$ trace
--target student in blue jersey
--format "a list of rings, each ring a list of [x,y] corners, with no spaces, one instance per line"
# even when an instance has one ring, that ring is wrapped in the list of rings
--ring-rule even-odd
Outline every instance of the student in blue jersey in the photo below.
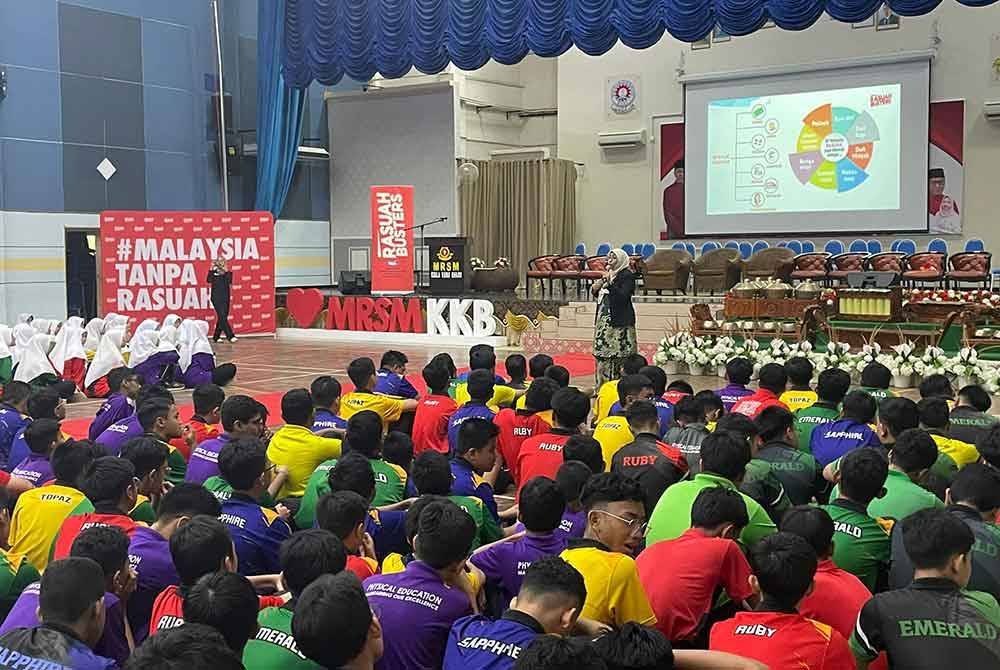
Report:
[[[327,375],[316,377],[310,387],[310,393],[312,397],[315,409],[312,429],[314,433],[332,429],[337,430],[346,430],[347,422],[339,416],[342,388],[340,382],[334,377]]]
[[[875,399],[865,391],[855,391],[847,394],[843,402],[842,417],[838,420],[819,426],[812,431],[810,449],[814,457],[821,466],[825,466],[843,456],[850,451],[859,447],[876,447],[881,444],[871,425],[875,420],[877,408]]]
[[[8,471],[13,466],[9,464],[9,456],[15,436],[23,430],[31,419],[28,413],[28,399],[31,393],[31,388],[26,382],[12,381],[3,387],[3,394],[0,398],[0,467]]]
[[[498,429],[489,419],[471,417],[461,425],[457,435],[457,447],[450,465],[454,479],[452,495],[473,496],[480,498],[494,519],[499,520],[493,489],[498,473],[498,460],[496,456],[496,448]]]
[[[486,370],[473,370],[469,375],[465,386],[470,399],[452,414],[448,424],[448,442],[451,455],[455,455],[458,442],[459,429],[464,422],[472,418],[482,419],[492,422],[496,415],[494,411],[487,406],[494,393],[495,385],[490,372]]]
[[[406,355],[399,351],[389,350],[382,355],[378,371],[374,392],[379,394],[408,399],[418,399],[419,393],[406,378],[406,368],[408,359]]]
[[[280,572],[279,551],[281,543],[291,535],[291,530],[286,520],[289,511],[279,505],[279,512],[261,506],[260,501],[267,491],[274,467],[268,463],[264,444],[259,439],[241,439],[227,443],[219,454],[219,466],[222,477],[233,487],[233,495],[223,503],[220,519],[230,531],[239,561],[237,566],[241,575],[275,574]]]
[[[482,616],[472,616],[457,620],[450,631],[442,670],[509,670],[525,647],[541,635],[569,635],[575,626],[587,595],[583,577],[577,570],[556,555],[535,560],[527,569],[522,584],[510,607],[499,620],[494,621]]]
[[[347,452],[327,474],[328,492],[353,491],[370,503],[374,498],[376,489],[374,472],[370,461],[360,453]],[[374,540],[377,557],[381,560],[388,554],[406,549],[407,543],[405,532],[405,524],[406,512],[397,510],[379,510],[372,508],[365,520],[365,530]],[[299,517],[300,527],[311,527],[315,519],[315,508],[311,513],[309,526],[303,526]]]

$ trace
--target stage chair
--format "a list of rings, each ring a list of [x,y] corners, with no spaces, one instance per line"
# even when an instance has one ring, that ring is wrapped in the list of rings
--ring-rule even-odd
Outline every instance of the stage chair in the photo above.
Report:
[[[815,243],[809,240],[807,240],[802,242],[802,253],[812,253],[816,251]]]
[[[865,241],[860,239],[855,239],[857,240],[852,241],[849,248],[849,251],[859,253],[863,252],[868,253],[868,245]]]
[[[946,284],[954,283],[957,288],[960,284],[968,283],[975,284],[982,284],[984,288],[989,288],[991,280],[991,260],[993,255],[989,252],[983,251],[979,252],[960,252],[952,255],[949,260],[950,270],[946,275]]]
[[[719,249],[720,247],[718,243],[712,241],[708,241],[703,243],[701,249],[701,256],[712,251]]]
[[[893,245],[890,246],[890,251],[894,251],[906,255],[911,255],[917,252],[916,244],[914,240],[908,238],[904,239],[896,240]]]
[[[868,257],[868,253],[852,252],[847,252],[830,257],[827,264],[828,270],[828,278],[831,284],[835,284],[846,283],[847,273],[852,272],[863,271],[865,259]]]
[[[790,240],[787,244],[787,248],[791,250],[795,256],[803,253],[803,249],[801,241],[797,240]]]
[[[743,260],[747,260],[751,257],[753,253],[753,249],[752,245],[748,242],[739,242],[739,252],[740,256]]]
[[[537,280],[539,284],[542,297],[545,298],[545,282],[549,281],[549,293],[552,294],[552,273],[556,269],[555,265],[558,255],[544,255],[530,260],[528,264],[528,270],[526,276],[526,294],[530,299],[532,280]]]
[[[608,243],[602,243],[597,247],[596,255],[602,256],[606,256],[610,253],[611,249],[611,245]]]
[[[676,242],[670,247],[674,250],[683,251],[687,251],[688,249],[686,244],[682,242]]]
[[[741,257],[741,252],[731,249],[721,248],[702,255],[693,263],[693,290],[696,295],[701,290],[708,290],[713,296],[716,291],[723,292],[727,291],[740,281],[743,264]]]
[[[904,271],[908,254],[898,251],[894,252],[890,251],[872,255],[867,258],[865,262],[865,271],[880,272],[894,272],[900,275]]]
[[[685,248],[692,257],[696,257],[696,251],[695,247],[693,243],[689,242],[685,244]]]
[[[824,247],[824,251],[832,256],[841,254],[845,252],[844,244],[839,240],[829,240]]]
[[[752,250],[754,254],[769,248],[771,246],[767,242],[762,240],[759,240],[753,244]]]
[[[559,280],[561,288],[562,295],[567,297],[567,282],[575,282],[577,295],[581,293],[582,275],[583,265],[586,259],[583,255],[568,255],[559,257],[555,260],[554,267],[550,279],[550,288],[555,280]]]
[[[965,252],[980,252],[984,251],[984,243],[982,239],[976,238],[966,241]]]
[[[914,287],[919,283],[933,283],[940,284],[944,281],[947,262],[947,254],[937,251],[929,251],[914,254],[906,258],[906,262],[902,277],[903,281]]]
[[[878,240],[871,239],[867,243],[867,250],[869,254],[874,254],[881,253],[883,250],[882,243]]]
[[[679,290],[686,295],[688,283],[694,259],[684,250],[659,249],[645,263],[643,293],[647,295],[650,290],[655,290],[658,295],[662,295],[662,290],[672,290],[675,296]]]
[[[634,255],[635,251],[633,245],[629,243],[625,243],[620,247],[628,256]]]
[[[795,252],[787,248],[774,247],[758,251],[745,263],[743,274],[746,279],[767,279],[775,277],[787,282],[790,280],[794,264]]]
[[[726,242],[723,246],[723,248],[731,249],[739,251],[739,243],[734,240],[731,240]]]
[[[577,243],[575,250],[575,254],[579,255],[586,256],[586,245],[583,243]]]
[[[931,252],[935,252],[945,254],[947,257],[948,251],[948,243],[944,240],[940,238],[935,238],[929,242],[927,250]]]
[[[793,268],[790,276],[792,280],[801,281],[809,279],[823,283],[828,282],[827,265],[827,261],[830,255],[829,252],[819,252],[805,253],[795,256],[793,260]]]
[[[603,255],[597,255],[586,258],[580,273],[581,279],[584,289],[588,292],[593,283],[602,278],[607,269],[607,254]]]
[[[644,243],[642,249],[642,254],[645,259],[652,257],[656,252],[656,246],[652,243]]]

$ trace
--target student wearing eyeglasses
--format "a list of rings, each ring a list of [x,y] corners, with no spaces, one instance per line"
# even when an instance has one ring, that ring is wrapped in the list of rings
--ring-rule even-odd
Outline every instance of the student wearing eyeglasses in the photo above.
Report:
[[[641,545],[646,528],[643,490],[637,482],[617,473],[601,473],[591,478],[585,486],[581,497],[588,524],[582,539],[571,539],[567,549],[560,554],[565,561],[577,569],[585,578],[587,597],[581,617],[617,627],[631,621],[644,625],[656,625],[656,619],[642,585],[632,556]]]

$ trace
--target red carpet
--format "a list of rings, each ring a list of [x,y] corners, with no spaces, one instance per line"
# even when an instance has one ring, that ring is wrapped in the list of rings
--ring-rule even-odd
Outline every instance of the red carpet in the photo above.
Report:
[[[566,367],[572,379],[593,374],[596,368],[594,358],[588,354],[576,353],[554,356],[555,363]],[[255,396],[256,399],[267,407],[269,414],[269,425],[273,426],[282,425],[280,408],[283,392],[274,392]],[[91,419],[79,418],[62,422],[62,431],[78,439],[86,438]],[[407,375],[411,382],[422,396],[426,391],[426,386],[419,372]],[[189,404],[179,406],[182,421],[188,421],[193,413],[193,406]],[[343,393],[350,392],[354,387],[344,379]]]

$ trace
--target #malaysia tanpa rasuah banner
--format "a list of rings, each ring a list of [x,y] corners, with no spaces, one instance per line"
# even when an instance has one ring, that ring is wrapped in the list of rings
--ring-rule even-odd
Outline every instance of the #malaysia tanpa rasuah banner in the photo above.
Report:
[[[414,260],[413,214],[414,186],[389,186],[371,186],[371,214],[372,236],[371,271],[371,290],[373,294],[408,294],[414,291]]]
[[[99,310],[102,315],[113,312],[138,319],[154,318],[161,321],[169,313],[183,318],[204,319],[214,328],[216,319],[207,276],[214,259],[225,258],[232,275],[229,320],[237,335],[273,333],[275,329],[275,269],[273,216],[267,212],[177,212],[109,211],[101,214],[101,242],[102,296]]]

